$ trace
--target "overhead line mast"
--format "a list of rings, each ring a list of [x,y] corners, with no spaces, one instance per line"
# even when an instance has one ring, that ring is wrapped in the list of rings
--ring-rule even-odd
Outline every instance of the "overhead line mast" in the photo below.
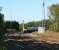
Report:
[[[42,11],[43,11],[42,14],[44,22],[43,20],[42,22],[42,26],[45,27],[45,3],[44,0],[43,1],[43,5],[42,3],[43,8]]]

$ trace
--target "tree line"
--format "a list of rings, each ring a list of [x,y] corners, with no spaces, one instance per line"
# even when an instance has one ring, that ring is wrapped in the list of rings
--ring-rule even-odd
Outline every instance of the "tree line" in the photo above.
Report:
[[[45,28],[47,26],[48,28],[49,26],[49,20],[47,19],[45,20],[37,21],[27,22],[29,23],[24,23],[24,28],[27,29],[29,27],[37,27],[42,26],[42,22],[44,24],[45,22],[46,25],[45,24]],[[22,30],[22,24],[19,24],[19,29]]]

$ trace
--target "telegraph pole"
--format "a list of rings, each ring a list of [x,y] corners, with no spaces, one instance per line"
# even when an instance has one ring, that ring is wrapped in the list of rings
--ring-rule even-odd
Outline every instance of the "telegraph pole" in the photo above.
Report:
[[[24,33],[24,21],[23,19],[23,25],[22,30]]]
[[[42,3],[43,8],[42,11],[42,15],[44,19],[43,18],[44,21],[42,21],[42,26],[45,27],[45,3],[44,0],[43,1],[43,5]]]

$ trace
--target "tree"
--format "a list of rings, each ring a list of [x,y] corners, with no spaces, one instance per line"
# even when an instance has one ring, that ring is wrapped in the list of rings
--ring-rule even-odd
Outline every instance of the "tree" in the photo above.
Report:
[[[52,27],[52,28],[54,31],[59,31],[59,4],[53,4],[52,6],[49,7],[50,15],[49,18],[50,18],[50,21],[52,24],[49,26]],[[53,26],[53,27],[52,27]]]
[[[4,38],[5,31],[4,20],[4,16],[1,12],[0,14],[0,40],[3,40]]]
[[[15,30],[19,31],[19,23],[15,21],[6,21],[5,26],[6,24],[6,29],[17,29]]]

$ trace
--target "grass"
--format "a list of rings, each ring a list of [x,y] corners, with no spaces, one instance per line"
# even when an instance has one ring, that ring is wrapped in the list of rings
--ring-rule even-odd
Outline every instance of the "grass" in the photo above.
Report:
[[[3,41],[0,41],[0,50],[7,50],[6,45],[7,44]]]
[[[7,50],[7,48],[5,47],[0,46],[0,50]]]
[[[43,34],[42,34],[35,32],[33,33],[32,33],[35,38],[40,39],[43,41],[47,41],[46,42],[48,41],[53,42],[58,42],[59,44],[59,32],[47,32]]]

